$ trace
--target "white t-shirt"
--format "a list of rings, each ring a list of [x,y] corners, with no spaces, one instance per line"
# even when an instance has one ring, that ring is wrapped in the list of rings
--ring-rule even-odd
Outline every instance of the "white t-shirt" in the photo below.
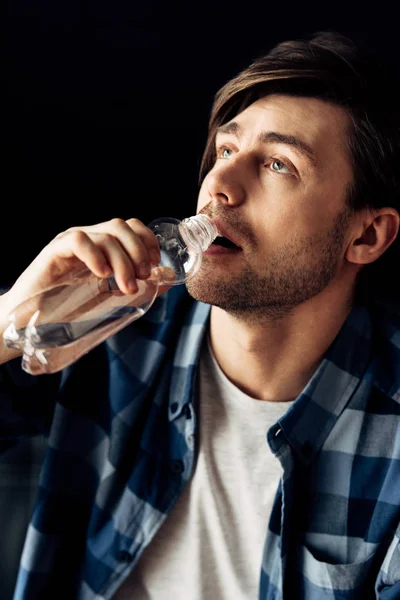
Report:
[[[272,455],[266,439],[267,430],[282,417],[293,402],[267,402],[252,398],[241,391],[226,377],[218,365],[207,340],[201,349],[199,380],[199,429],[200,433],[199,454],[194,474],[168,517],[144,552],[137,565],[114,596],[115,600],[236,600],[257,600],[263,548],[272,506],[281,473],[280,462]]]

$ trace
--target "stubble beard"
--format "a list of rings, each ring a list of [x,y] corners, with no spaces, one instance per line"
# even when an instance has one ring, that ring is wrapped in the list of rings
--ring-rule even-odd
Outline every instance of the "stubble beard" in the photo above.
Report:
[[[330,229],[307,238],[289,240],[274,251],[267,259],[264,267],[256,269],[244,256],[233,257],[233,260],[243,260],[243,265],[240,274],[235,275],[226,270],[226,274],[221,276],[221,270],[213,267],[216,257],[209,260],[205,256],[199,271],[193,279],[186,284],[189,294],[197,300],[219,307],[236,318],[246,322],[279,321],[297,306],[322,292],[333,279],[337,273],[349,220],[349,211],[346,207],[336,218]]]

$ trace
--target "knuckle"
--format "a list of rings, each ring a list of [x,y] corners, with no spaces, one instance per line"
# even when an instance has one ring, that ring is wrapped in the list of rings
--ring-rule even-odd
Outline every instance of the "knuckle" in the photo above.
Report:
[[[141,221],[137,218],[131,218],[126,221],[126,222],[129,226],[142,225],[142,221]]]
[[[102,238],[103,240],[106,244],[110,244],[113,243],[115,238],[114,237],[111,233],[105,232],[102,234]]]
[[[68,235],[75,231],[76,231],[80,228],[74,227],[70,227],[65,230],[60,232],[55,236],[55,240],[63,238]]]
[[[109,223],[114,228],[119,229],[122,227],[126,227],[126,223],[122,218],[116,217],[114,218],[112,218]]]
[[[69,232],[69,233],[71,237],[71,243],[74,245],[78,245],[83,243],[87,241],[87,237],[86,233],[81,230],[74,230]]]

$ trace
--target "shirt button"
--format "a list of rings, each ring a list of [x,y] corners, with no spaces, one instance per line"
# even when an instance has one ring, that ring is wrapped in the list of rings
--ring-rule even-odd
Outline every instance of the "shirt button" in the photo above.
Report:
[[[132,556],[128,551],[124,550],[123,550],[118,553],[118,560],[122,562],[128,562],[132,560]]]
[[[180,460],[173,460],[171,464],[171,471],[175,474],[181,474],[184,470],[184,466],[182,461]]]

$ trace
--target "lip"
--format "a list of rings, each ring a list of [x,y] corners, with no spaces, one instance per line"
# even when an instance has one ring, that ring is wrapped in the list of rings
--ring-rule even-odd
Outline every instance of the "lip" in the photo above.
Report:
[[[234,236],[230,234],[230,233],[221,222],[217,219],[212,219],[220,235],[220,236],[225,237],[228,239],[238,247],[238,249],[242,249],[240,245],[236,240]],[[236,249],[226,249],[228,250],[232,250],[236,251]]]
[[[202,254],[207,256],[214,255],[230,255],[237,254],[242,251],[241,248],[224,248],[226,247],[211,244],[207,250]]]

